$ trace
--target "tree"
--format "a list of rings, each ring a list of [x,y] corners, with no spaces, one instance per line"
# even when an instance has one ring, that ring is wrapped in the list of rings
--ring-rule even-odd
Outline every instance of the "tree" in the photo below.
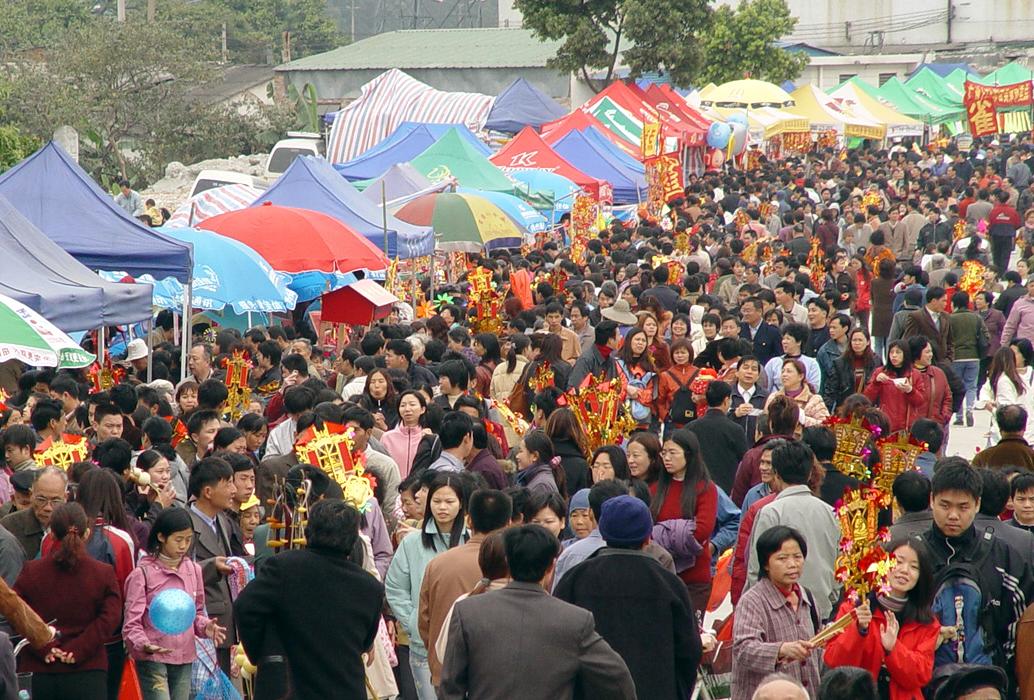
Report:
[[[522,12],[525,26],[542,40],[563,41],[555,56],[549,62],[550,67],[567,72],[580,73],[593,90],[597,88],[590,76],[591,71],[604,70],[601,88],[614,78],[619,59],[623,59],[633,78],[649,71],[665,70],[676,83],[689,84],[696,74],[702,58],[698,37],[708,29],[711,15],[709,0],[584,0],[515,0],[515,6]]]
[[[791,16],[785,0],[743,0],[735,10],[728,6],[722,6],[715,11],[711,28],[702,38],[702,47],[705,57],[697,79],[698,85],[710,82],[719,84],[748,76],[778,84],[798,77],[810,59],[802,52],[790,52],[779,47],[774,42],[791,33],[797,22],[796,18]]]
[[[93,19],[90,13],[90,3],[79,0],[4,0],[0,12],[0,51],[6,53],[51,46],[60,41],[67,33],[83,26]]]

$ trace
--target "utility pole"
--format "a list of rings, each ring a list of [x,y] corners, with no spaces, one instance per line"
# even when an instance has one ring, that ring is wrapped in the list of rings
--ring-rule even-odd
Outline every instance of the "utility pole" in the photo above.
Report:
[[[126,20],[126,0],[117,0],[117,21],[123,24]]]
[[[157,0],[147,0],[147,23],[154,23],[156,20]]]
[[[224,64],[228,62],[227,33],[227,27],[226,22],[223,22],[221,32],[221,55],[222,63]]]

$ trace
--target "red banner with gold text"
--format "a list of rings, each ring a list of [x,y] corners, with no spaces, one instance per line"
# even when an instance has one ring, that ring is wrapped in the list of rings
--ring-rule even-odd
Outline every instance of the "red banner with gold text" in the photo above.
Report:
[[[1034,93],[1031,81],[1001,86],[988,86],[966,80],[965,84],[964,103],[966,108],[971,134],[976,137],[993,135],[999,132],[997,109],[1005,107],[1030,106],[1034,103]]]

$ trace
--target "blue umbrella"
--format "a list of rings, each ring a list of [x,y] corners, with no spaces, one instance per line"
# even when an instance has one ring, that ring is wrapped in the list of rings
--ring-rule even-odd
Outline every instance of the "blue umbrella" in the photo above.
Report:
[[[288,288],[290,276],[274,271],[268,263],[251,248],[237,241],[212,232],[189,228],[164,228],[156,229],[165,236],[193,244],[195,252],[192,285],[192,306],[205,310],[222,310],[229,305],[237,315],[252,312],[284,312],[294,308],[298,299],[297,294]],[[167,308],[182,306],[183,286],[175,280],[166,279],[154,284],[155,304]]]
[[[552,223],[557,223],[561,215],[570,211],[575,198],[582,190],[576,183],[561,175],[541,169],[522,169],[507,171],[508,177],[518,182],[518,186],[530,192],[544,192],[551,193],[554,204],[551,210],[541,210],[544,215],[552,218]]]

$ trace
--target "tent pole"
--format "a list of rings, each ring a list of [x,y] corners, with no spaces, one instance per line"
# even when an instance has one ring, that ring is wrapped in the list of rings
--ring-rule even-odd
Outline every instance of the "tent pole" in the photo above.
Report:
[[[190,348],[191,326],[191,303],[192,285],[189,283],[183,286],[183,307],[182,311],[183,315],[181,347],[181,367],[180,380],[187,378],[188,368],[188,353]]]
[[[98,336],[97,358],[100,367],[104,366],[106,342],[106,327],[102,324],[99,329]]]
[[[386,258],[389,257],[388,237],[386,197],[386,184],[382,179],[381,184],[381,189],[382,203],[381,207],[382,211],[382,220],[384,247],[384,251]]]
[[[252,320],[252,312],[249,310],[247,313],[247,320],[248,328],[250,331],[253,327]]]
[[[153,311],[148,320],[147,329],[147,379],[148,383],[153,382],[153,339],[152,337],[154,325]]]

